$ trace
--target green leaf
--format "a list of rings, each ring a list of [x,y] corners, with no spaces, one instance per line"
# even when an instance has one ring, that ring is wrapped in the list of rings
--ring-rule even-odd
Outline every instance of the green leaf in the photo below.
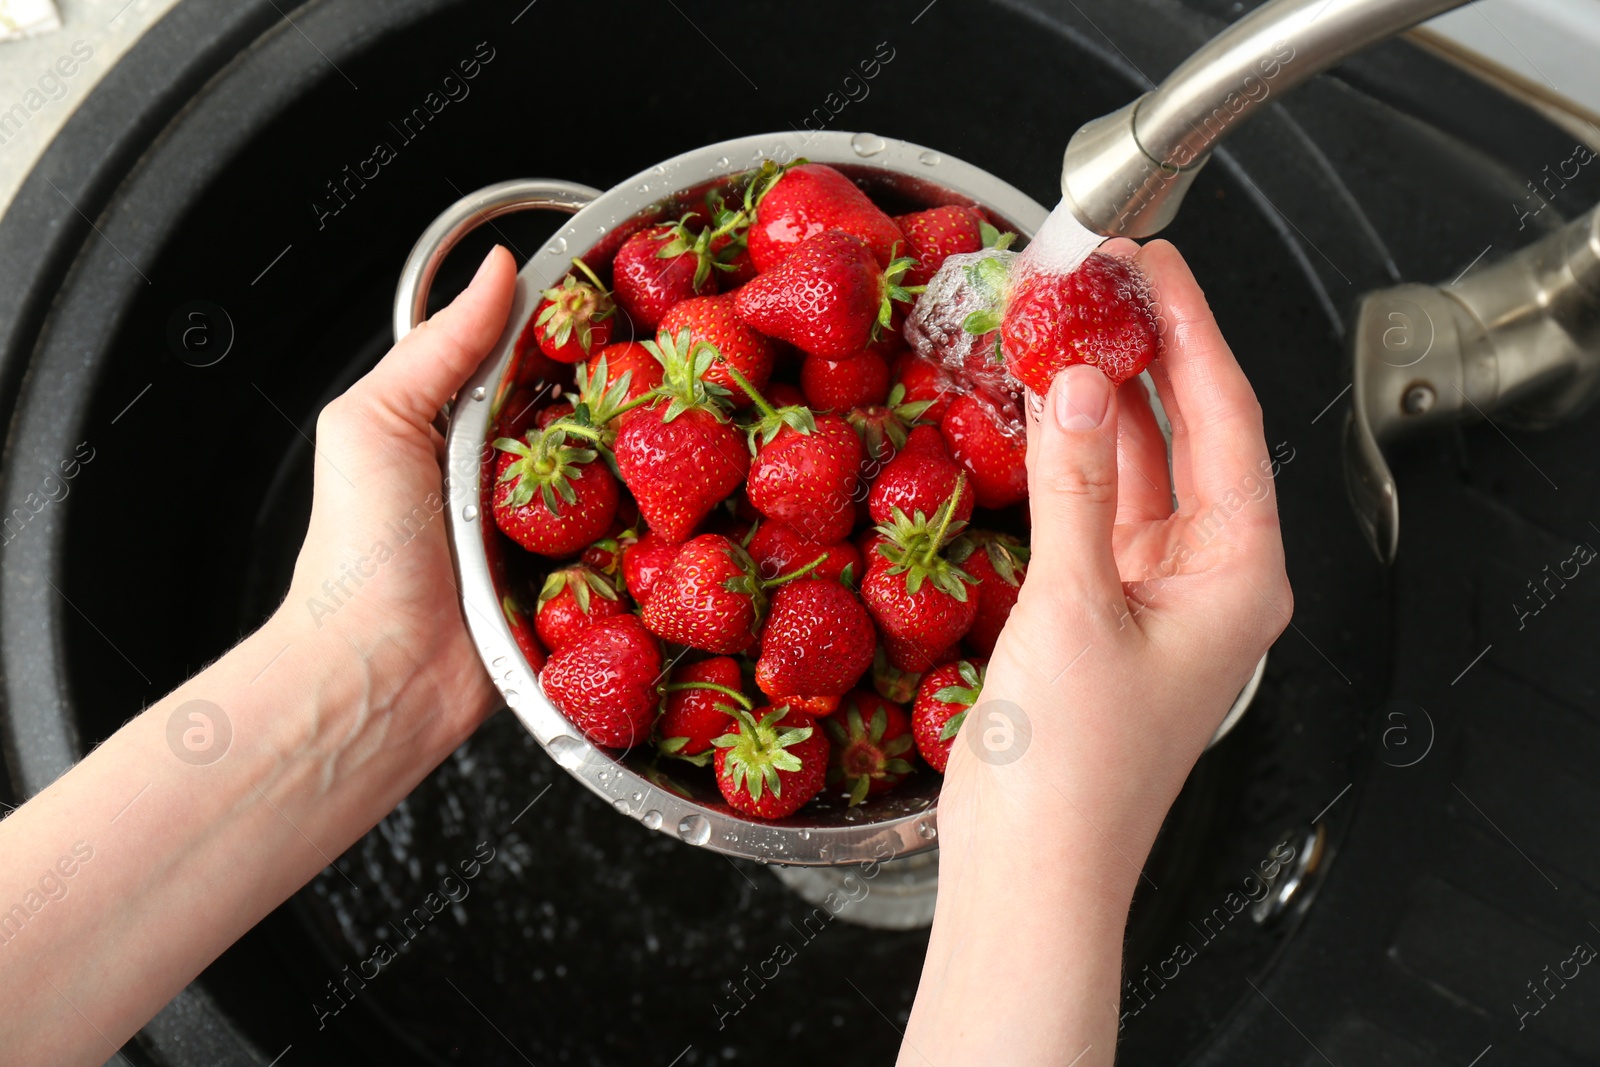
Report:
[[[948,720],[941,731],[939,741],[946,741],[956,737],[967,715],[967,711],[962,710]]]
[[[676,755],[688,743],[689,738],[685,736],[677,736],[664,739],[658,743],[658,748],[664,753],[670,755]]]
[[[848,806],[853,807],[859,806],[865,800],[869,793],[872,780],[866,775],[861,775],[852,780]]]
[[[981,336],[999,328],[1003,322],[1001,313],[993,308],[976,310],[968,314],[963,321],[963,330],[969,334]]]

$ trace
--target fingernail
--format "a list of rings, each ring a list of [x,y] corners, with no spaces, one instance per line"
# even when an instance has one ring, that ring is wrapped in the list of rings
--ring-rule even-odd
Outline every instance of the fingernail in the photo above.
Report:
[[[478,268],[469,286],[476,283],[484,274],[495,254],[500,247],[497,243],[489,252]]]
[[[1075,364],[1064,369],[1057,377],[1054,408],[1056,420],[1061,429],[1070,432],[1083,432],[1097,428],[1104,420],[1109,407],[1111,388],[1109,381],[1099,369],[1085,364]]]

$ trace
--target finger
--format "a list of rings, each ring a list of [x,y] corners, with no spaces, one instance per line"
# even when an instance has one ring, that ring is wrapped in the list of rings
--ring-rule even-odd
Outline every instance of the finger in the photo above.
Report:
[[[1117,447],[1118,491],[1116,520],[1117,524],[1156,521],[1167,518],[1172,512],[1172,498],[1168,469],[1166,440],[1159,428],[1149,401],[1147,387],[1141,379],[1134,377],[1117,389]]]
[[[497,245],[485,258],[468,287],[449,304],[408,334],[351,391],[364,399],[384,405],[418,427],[431,425],[437,414],[482,361],[502,335],[514,296],[515,264],[509,252]]]
[[[1175,465],[1180,499],[1208,506],[1231,493],[1237,495],[1259,480],[1267,454],[1260,405],[1238,362],[1221,335],[1201,289],[1180,254],[1170,243],[1158,240],[1145,245],[1137,258],[1160,302],[1161,364],[1170,390],[1161,394],[1174,426],[1174,446],[1181,426],[1185,462]]]
[[[1111,384],[1097,368],[1080,364],[1067,367],[1056,376],[1037,418],[1030,418],[1030,438],[1027,456],[1032,526],[1030,576],[1081,604],[1095,606],[1122,602],[1121,584],[1112,550],[1112,531],[1117,511],[1118,475],[1116,436],[1117,398]]]

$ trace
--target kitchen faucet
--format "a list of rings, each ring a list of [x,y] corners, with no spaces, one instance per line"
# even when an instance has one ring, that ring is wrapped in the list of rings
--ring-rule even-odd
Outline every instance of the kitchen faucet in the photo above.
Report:
[[[1439,286],[1405,285],[1366,294],[1359,303],[1351,339],[1353,402],[1343,435],[1346,488],[1364,534],[1381,561],[1391,563],[1399,548],[1398,490],[1382,446],[1415,431],[1495,415],[1516,426],[1542,429],[1581,412],[1600,394],[1600,210],[1595,209],[1467,280]],[[1124,107],[1080,127],[1065,151],[1061,183],[1064,205],[1088,229],[1106,236],[1149,237],[1167,226],[1215,146],[1272,97],[1289,90],[1371,44],[1461,4],[1462,0],[1271,0],[1231,25],[1173,71],[1159,86]]]

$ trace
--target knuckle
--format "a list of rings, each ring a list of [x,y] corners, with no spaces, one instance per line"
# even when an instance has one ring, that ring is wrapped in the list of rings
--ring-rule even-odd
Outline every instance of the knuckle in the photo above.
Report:
[[[1069,466],[1049,474],[1045,483],[1050,493],[1059,497],[1086,504],[1099,505],[1109,504],[1116,499],[1116,479],[1114,469],[1106,467]]]

